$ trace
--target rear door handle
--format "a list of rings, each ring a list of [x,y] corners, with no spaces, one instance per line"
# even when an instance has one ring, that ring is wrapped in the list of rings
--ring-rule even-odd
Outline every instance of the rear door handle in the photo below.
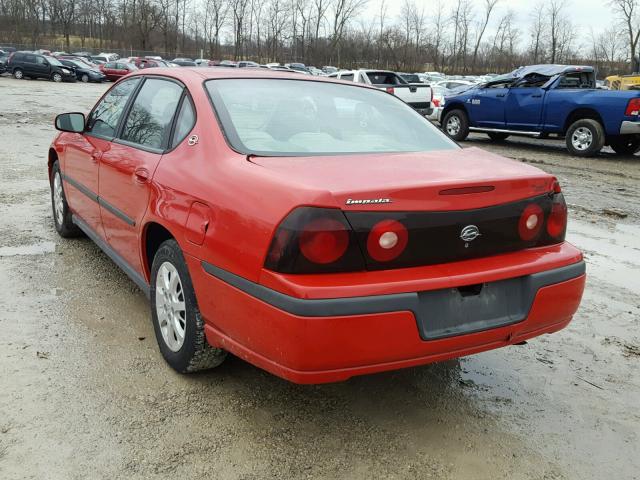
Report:
[[[149,173],[147,169],[143,168],[137,168],[134,172],[134,176],[137,182],[142,183],[147,183],[149,180]]]
[[[98,162],[99,161],[101,157],[103,152],[96,150],[95,150],[91,153],[91,157],[94,162]]]
[[[503,93],[499,94],[496,94],[496,97],[505,97],[505,94]]]
[[[534,94],[530,96],[532,96],[532,98],[539,98],[543,96],[540,94]]]

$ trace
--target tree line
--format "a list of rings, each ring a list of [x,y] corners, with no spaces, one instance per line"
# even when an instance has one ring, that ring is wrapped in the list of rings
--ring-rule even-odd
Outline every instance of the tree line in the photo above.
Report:
[[[344,67],[366,66],[404,71],[434,70],[462,74],[504,72],[520,65],[540,63],[580,63],[596,65],[602,74],[632,70],[640,35],[640,0],[610,0],[611,26],[599,32],[580,29],[570,17],[571,6],[563,0],[538,0],[527,13],[509,8],[508,0],[402,0],[399,12],[390,13],[391,0],[383,0],[374,6],[370,0],[0,0],[0,42],[20,45],[30,49],[43,48],[71,51],[91,49],[137,55],[155,53],[166,57],[185,56],[218,59],[251,59],[262,63],[298,61],[318,66],[333,65]]]

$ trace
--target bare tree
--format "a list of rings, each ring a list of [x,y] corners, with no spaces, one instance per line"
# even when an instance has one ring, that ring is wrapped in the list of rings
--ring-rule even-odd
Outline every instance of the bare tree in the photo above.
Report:
[[[474,48],[471,67],[472,71],[475,71],[477,57],[480,45],[481,42],[486,29],[489,23],[491,15],[495,7],[499,0],[485,0],[484,9],[484,13],[483,18],[478,27],[476,35],[476,40]]]
[[[532,58],[532,63],[537,64],[542,60],[544,46],[543,43],[547,30],[546,25],[545,10],[541,4],[537,4],[531,13],[531,40],[530,47]]]
[[[638,66],[637,51],[638,41],[640,37],[640,24],[638,0],[611,0],[610,4],[614,10],[618,15],[621,22],[624,26],[628,38],[628,42],[631,65],[631,70],[636,71]]]

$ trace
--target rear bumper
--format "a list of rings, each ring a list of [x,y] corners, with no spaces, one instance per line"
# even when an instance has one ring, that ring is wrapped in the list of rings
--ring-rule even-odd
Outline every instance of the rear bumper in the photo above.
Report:
[[[640,134],[640,122],[632,121],[623,121],[620,128],[620,135]]]
[[[479,325],[477,330],[425,339],[424,325],[435,317],[426,304],[418,300],[420,292],[345,298],[305,299],[292,297],[249,281],[192,258],[188,258],[200,307],[207,321],[205,326],[208,343],[222,348],[276,375],[297,383],[325,383],[345,380],[353,376],[419,365],[467,355],[508,345],[545,333],[557,331],[568,324],[579,305],[585,282],[584,263],[581,261],[555,269],[528,275],[530,303],[521,317]],[[438,310],[438,320],[447,315],[446,310]]]

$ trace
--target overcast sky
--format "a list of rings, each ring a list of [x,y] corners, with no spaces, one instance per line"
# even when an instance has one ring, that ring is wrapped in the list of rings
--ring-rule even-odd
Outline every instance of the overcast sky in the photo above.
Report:
[[[596,32],[600,32],[611,25],[614,21],[614,15],[607,0],[565,0],[564,11],[578,29],[577,43],[586,42],[591,27]],[[518,26],[521,31],[521,40],[526,41],[530,22],[529,16],[534,6],[543,4],[545,0],[499,0],[490,25],[495,27],[499,17],[508,9],[515,11]],[[387,0],[389,21],[398,18],[404,0]],[[364,15],[368,18],[373,18],[379,15],[381,0],[370,0]],[[438,0],[415,0],[417,5],[424,5],[426,12],[434,10]],[[472,0],[476,18],[480,21],[484,0]],[[441,0],[446,12],[454,7],[454,0]]]

